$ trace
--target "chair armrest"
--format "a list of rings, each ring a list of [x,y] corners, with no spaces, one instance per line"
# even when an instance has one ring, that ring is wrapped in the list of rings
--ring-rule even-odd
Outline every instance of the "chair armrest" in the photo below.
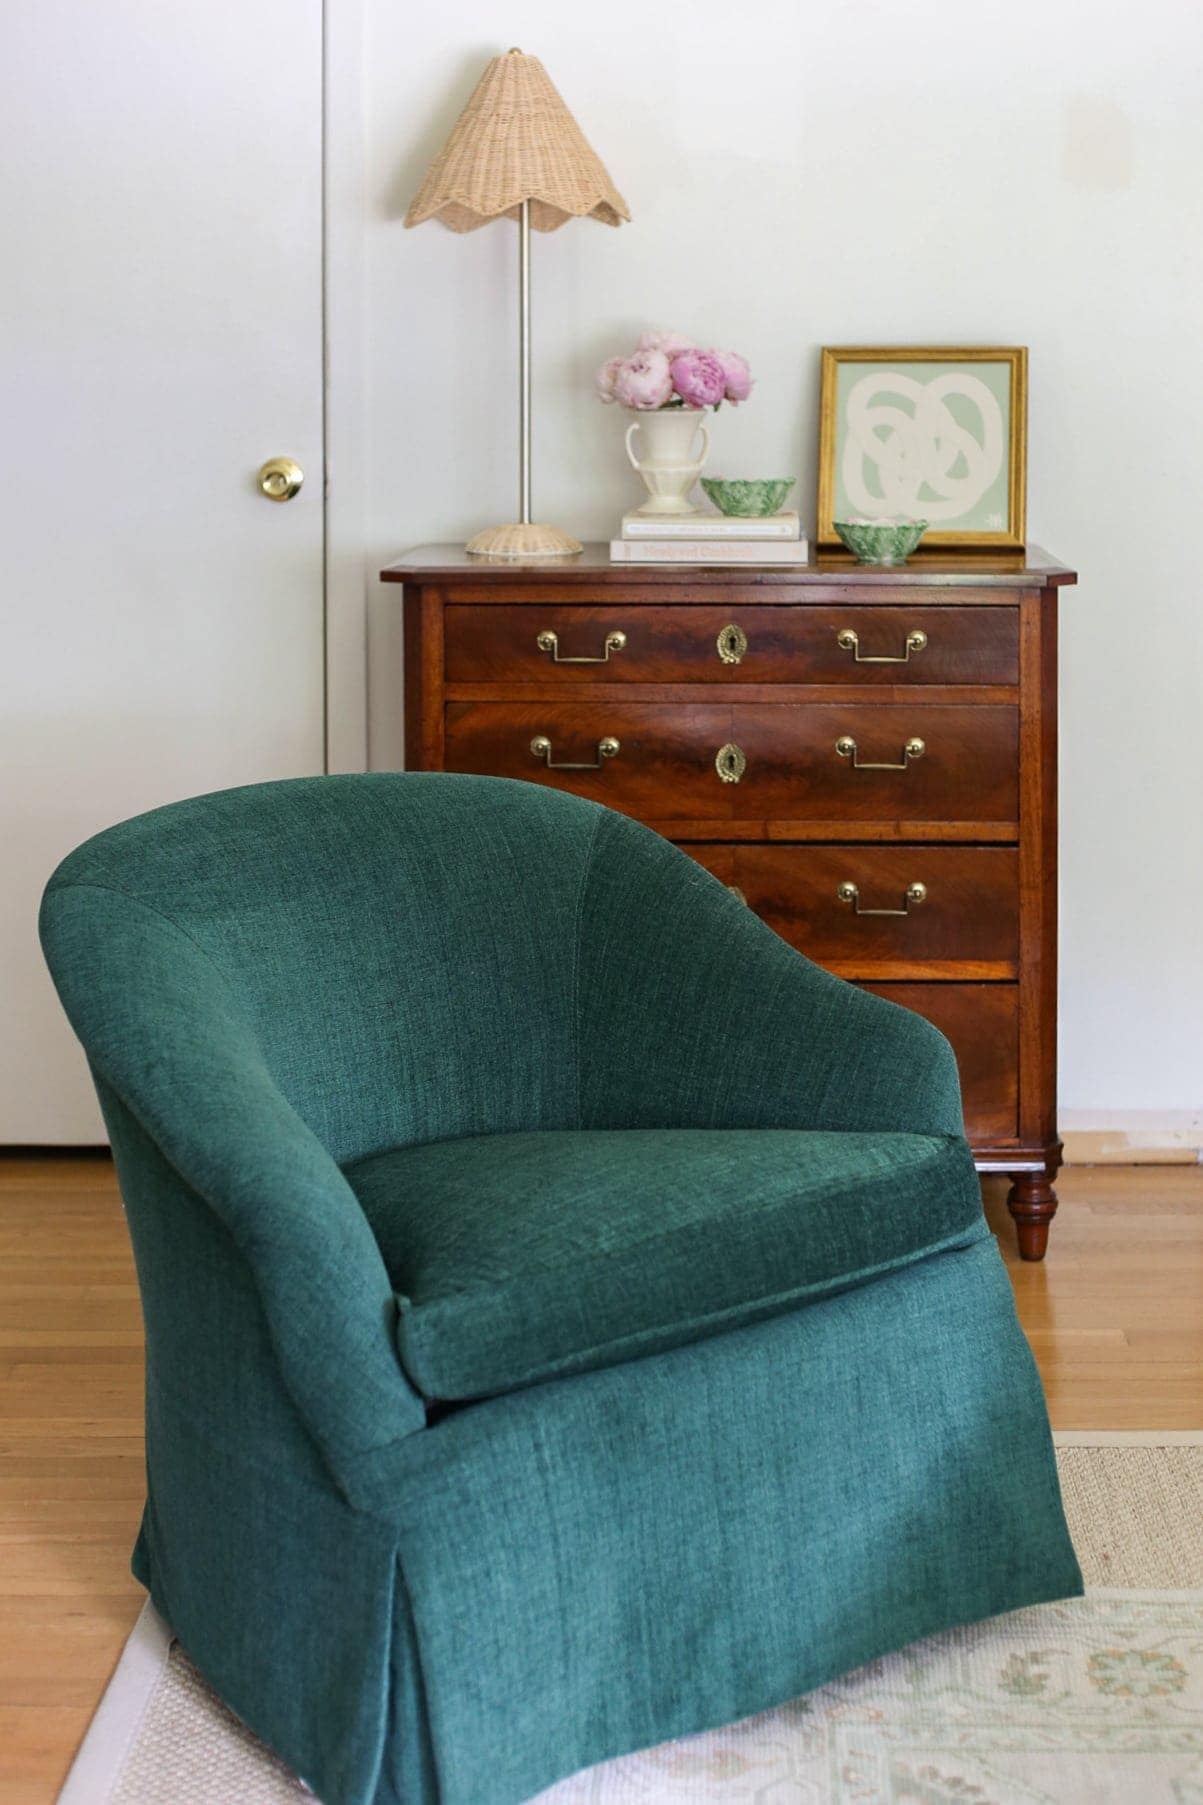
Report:
[[[41,937],[64,1007],[96,1073],[183,1181],[221,1220],[251,1269],[285,1385],[344,1495],[368,1509],[380,1505],[378,1476],[396,1442],[425,1423],[425,1408],[401,1370],[394,1336],[395,1298],[379,1249],[355,1196],[330,1155],[287,1102],[266,1066],[249,1021],[214,963],[179,927],[136,898],[92,884],[52,883],[42,905]]]
[[[765,1126],[848,1131],[887,1131],[962,1136],[963,1122],[956,1059],[942,1034],[921,1017],[836,978],[797,953],[710,874],[659,837],[620,816],[606,816],[598,833],[582,903],[578,999],[582,1126]]]

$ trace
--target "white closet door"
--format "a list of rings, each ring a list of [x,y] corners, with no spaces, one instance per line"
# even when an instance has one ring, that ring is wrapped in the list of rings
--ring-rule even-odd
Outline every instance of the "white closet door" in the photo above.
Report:
[[[2,240],[0,404],[0,1143],[82,1143],[103,1138],[86,1071],[43,970],[34,927],[40,890],[59,857],[90,833],[133,813],[204,790],[321,770],[323,753],[322,0],[208,0],[196,5],[150,0],[6,0],[0,11]],[[295,459],[306,479],[294,500],[272,503],[256,487],[257,468],[274,455]]]

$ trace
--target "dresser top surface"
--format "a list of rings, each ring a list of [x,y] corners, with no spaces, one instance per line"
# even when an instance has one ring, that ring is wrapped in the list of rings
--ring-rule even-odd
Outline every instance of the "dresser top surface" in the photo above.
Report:
[[[606,543],[589,543],[579,555],[528,560],[500,559],[470,555],[458,544],[429,544],[411,549],[380,573],[382,581],[399,583],[470,577],[474,584],[504,584],[520,577],[524,585],[541,580],[559,584],[596,581],[608,575],[627,584],[666,586],[677,584],[805,585],[972,586],[1007,588],[1070,584],[1077,581],[1076,573],[1033,544],[1024,550],[957,551],[944,549],[916,552],[904,567],[876,568],[858,565],[848,552],[813,549],[809,563],[794,565],[613,563]]]

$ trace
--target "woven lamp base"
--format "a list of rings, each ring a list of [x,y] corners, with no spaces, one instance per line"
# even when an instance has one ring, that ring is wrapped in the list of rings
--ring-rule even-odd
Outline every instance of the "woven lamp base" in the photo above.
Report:
[[[505,525],[482,530],[467,543],[466,550],[473,555],[520,559],[575,555],[582,551],[582,544],[570,535],[552,526],[527,523]]]

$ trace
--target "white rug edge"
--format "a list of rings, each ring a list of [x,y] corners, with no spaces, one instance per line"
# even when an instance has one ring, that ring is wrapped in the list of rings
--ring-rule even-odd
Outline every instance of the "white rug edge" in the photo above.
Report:
[[[1133,1446],[1170,1447],[1203,1445],[1203,1429],[1197,1430],[1104,1431],[1053,1431],[1053,1439],[1055,1447],[1118,1447]]]
[[[1087,1600],[1105,1602],[1121,1601],[1135,1597],[1151,1603],[1182,1603],[1203,1605],[1203,1589],[1161,1589],[1126,1587],[1103,1587],[1087,1586],[1082,1596]],[[1039,1610],[1047,1608],[1039,1605],[1020,1608]]]
[[[145,1713],[166,1668],[174,1637],[148,1597],[143,1606],[80,1745],[57,1800],[57,1805],[96,1805],[110,1796],[139,1733]]]

